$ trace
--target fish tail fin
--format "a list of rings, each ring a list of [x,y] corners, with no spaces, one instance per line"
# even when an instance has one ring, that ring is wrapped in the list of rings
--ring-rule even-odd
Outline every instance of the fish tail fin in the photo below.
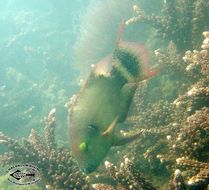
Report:
[[[122,34],[125,28],[125,21],[123,20],[118,30],[117,37],[115,44],[115,48],[113,56],[113,67],[115,67],[120,76],[127,81],[132,83],[136,81],[136,83],[140,81],[151,77],[154,76],[159,73],[159,68],[158,68],[154,70],[151,69],[150,58],[150,54],[144,44],[133,42],[126,42],[122,40]]]
[[[123,32],[125,28],[125,24],[126,26],[125,21],[126,20],[122,20],[122,21],[119,27],[117,34],[116,42],[115,43],[115,47],[118,48],[119,46],[119,44],[121,40]]]
[[[158,68],[153,69],[151,68],[150,59],[150,54],[145,45],[139,43],[133,42],[127,42],[120,40],[118,47],[115,51],[115,56],[117,59],[119,63],[116,64],[120,65],[119,64],[123,67],[118,67],[118,68],[122,74],[128,81],[129,82],[138,82],[142,80],[147,79],[154,76],[159,73],[160,69]]]

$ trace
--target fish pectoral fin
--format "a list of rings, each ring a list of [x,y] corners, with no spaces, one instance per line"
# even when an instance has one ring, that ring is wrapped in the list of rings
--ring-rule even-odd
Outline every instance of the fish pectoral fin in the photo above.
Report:
[[[119,116],[117,116],[108,127],[103,133],[102,131],[102,136],[105,136],[111,133],[116,126],[117,125],[118,117]]]
[[[133,141],[137,138],[142,134],[142,131],[141,131],[138,133],[130,136],[118,135],[120,136],[115,136],[112,146],[120,146],[124,145]]]

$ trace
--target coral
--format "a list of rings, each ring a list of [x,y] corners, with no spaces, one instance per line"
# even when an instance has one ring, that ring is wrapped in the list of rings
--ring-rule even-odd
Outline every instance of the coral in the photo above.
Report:
[[[131,161],[127,158],[125,158],[124,162],[121,163],[119,168],[118,168],[111,163],[107,161],[105,163],[106,168],[111,176],[114,178],[117,184],[122,186],[123,188],[127,190],[131,190],[135,189],[140,190],[146,189],[147,190],[155,190],[155,189],[151,183],[145,180],[145,179],[139,171],[137,171],[132,161]]]
[[[192,115],[188,117],[187,118],[185,126],[181,128],[178,134],[177,133],[176,143],[181,142],[180,144],[178,143],[177,146],[179,150],[177,151],[181,152],[191,158],[203,159],[203,158],[207,157],[207,151],[206,151],[209,144],[209,137],[208,139],[209,128],[208,124],[209,120],[209,109],[205,107],[204,106],[201,110],[197,111]]]
[[[186,51],[185,55],[183,58],[187,65],[186,70],[187,73],[194,78],[198,79],[195,83],[191,85],[186,93],[178,97],[174,102],[175,105],[180,109],[185,109],[186,107],[187,112],[192,113],[196,110],[201,108],[201,106],[209,106],[209,102],[208,98],[209,92],[209,77],[208,79],[209,73],[209,66],[208,45],[208,37],[209,33],[207,32],[202,32],[205,37],[205,38],[202,45],[203,50],[197,51],[199,50],[187,51]]]
[[[186,190],[187,188],[182,175],[181,171],[178,169],[176,169],[174,173],[174,175],[172,180],[169,186],[169,190]]]
[[[197,48],[201,43],[200,39],[201,39],[200,33],[204,31],[207,27],[209,25],[208,20],[208,13],[209,3],[203,0],[197,0],[193,1],[185,0],[165,0],[162,11],[163,15],[146,15],[143,10],[134,8],[134,11],[137,15],[129,19],[126,23],[128,25],[132,23],[137,23],[146,22],[151,24],[155,28],[158,35],[168,41],[173,41],[176,45],[180,53],[190,48]]]
[[[180,165],[181,165],[190,169],[191,168],[198,170],[198,172],[195,176],[189,177],[188,183],[187,181],[189,187],[195,187],[207,188],[209,183],[209,164],[207,163],[199,162],[194,160],[190,160],[183,157],[181,158],[176,159],[177,164]]]
[[[95,190],[116,190],[115,187],[111,186],[112,185],[100,184],[94,184],[92,185]],[[122,188],[121,188],[121,190],[126,190]]]
[[[32,129],[28,139],[22,139],[22,143],[8,137],[2,133],[0,133],[0,142],[6,146],[10,150],[0,157],[0,166],[15,164],[13,163],[23,163],[23,162],[35,164],[41,171],[44,184],[48,184],[46,186],[47,189],[66,189],[89,190],[94,189],[88,183],[86,179],[84,174],[79,169],[76,162],[70,154],[70,152],[62,148],[58,148],[55,142],[55,117],[54,115],[56,110],[52,108],[52,110],[46,118],[45,121],[46,125],[45,127],[43,136],[38,135],[36,131]]]
[[[138,27],[140,22],[149,23],[156,29],[155,31],[161,38],[165,39],[166,45],[160,44],[156,51],[154,60],[160,65],[161,69],[160,75],[147,81],[140,83],[134,98],[133,105],[126,123],[128,125],[127,132],[125,126],[121,132],[125,134],[130,133],[137,133],[141,132],[141,136],[129,145],[115,148],[111,151],[119,154],[109,154],[107,159],[111,162],[105,162],[107,169],[103,168],[91,174],[88,178],[81,172],[69,151],[64,148],[59,148],[55,140],[55,110],[52,110],[46,119],[46,126],[42,136],[33,128],[28,138],[17,141],[0,132],[0,143],[8,148],[7,152],[0,156],[0,166],[10,165],[19,162],[35,163],[42,172],[42,181],[47,185],[41,188],[54,189],[90,189],[100,190],[153,189],[157,188],[162,189],[179,190],[200,188],[207,189],[208,181],[209,135],[209,69],[208,65],[209,61],[209,32],[205,31],[209,25],[208,16],[209,2],[202,0],[165,0],[162,15],[149,15],[140,6],[133,5],[134,16],[125,23],[128,31],[134,22]],[[108,1],[102,6],[95,6],[95,10],[89,9],[89,16],[81,28],[84,32],[75,47],[76,63],[86,64],[84,70],[112,50],[114,45],[116,32],[122,15],[126,13],[125,17],[133,16],[127,9],[131,3],[127,0],[122,3],[118,1],[111,1],[114,8],[110,6]],[[29,102],[36,102],[38,95],[49,97],[51,102],[57,102],[57,96],[61,105],[67,98],[64,91],[52,84],[48,85],[47,90],[42,93],[47,83],[38,85],[34,82],[37,76],[25,74],[13,66],[7,67],[5,78],[9,84],[0,84],[0,96],[4,100],[8,96],[10,101],[4,101],[1,109],[1,120],[4,124],[4,114],[15,119],[15,114],[19,113],[18,117],[36,120],[35,127],[39,120],[37,116],[33,118],[38,112],[36,104],[24,106],[25,111],[17,110],[14,115],[13,107],[25,105],[24,97],[30,97]],[[39,55],[41,59],[44,58],[44,68],[46,67],[46,63],[52,61],[52,66],[56,66],[56,60],[63,59],[63,52],[60,48],[60,55],[55,59],[50,54],[50,47],[44,52],[45,47],[38,47],[31,45],[23,48],[27,54]],[[9,36],[7,43],[11,49],[24,35]],[[44,103],[45,98],[38,102],[44,109],[48,109],[48,103]],[[18,86],[9,92],[9,86],[14,86],[13,81],[17,81]],[[127,155],[124,161],[118,166],[111,163],[119,163],[123,155]],[[146,32],[138,30],[130,34],[141,35]],[[57,79],[48,78],[50,83],[58,83]],[[93,181],[96,176],[105,175],[103,179],[99,178]],[[25,123],[17,122],[19,126],[25,127]],[[113,28],[113,33],[108,33],[109,28]],[[20,90],[18,85],[27,87]],[[46,35],[53,36],[56,31]],[[54,95],[54,91],[58,91],[58,96]],[[124,40],[129,36],[124,33]],[[23,97],[17,101],[16,96]],[[144,179],[152,180],[152,184]],[[21,23],[21,17],[16,20]],[[91,25],[96,20],[96,26]],[[201,46],[203,35],[205,39]],[[135,158],[130,160],[134,153]],[[22,28],[24,24],[19,23]],[[138,37],[136,41],[141,41]],[[27,18],[26,14],[23,19]],[[7,63],[6,57],[4,62]]]
[[[191,167],[181,173],[182,167],[175,160],[184,157],[189,160],[196,160],[196,162],[201,162],[208,166],[208,153],[209,141],[208,137],[209,131],[208,125],[209,121],[209,95],[209,86],[207,70],[208,66],[207,43],[208,45],[208,33],[204,32],[205,39],[202,46],[204,50],[200,51],[194,50],[188,57],[188,51],[182,60],[180,54],[175,49],[175,44],[171,43],[166,53],[162,53],[160,49],[155,52],[159,63],[163,66],[162,73],[159,80],[164,79],[176,81],[178,90],[176,94],[176,98],[170,100],[165,96],[160,96],[159,92],[165,89],[163,85],[159,86],[159,91],[153,91],[157,83],[153,80],[140,84],[134,99],[133,107],[127,120],[130,130],[137,132],[142,131],[142,135],[133,143],[129,145],[130,155],[134,152],[137,156],[135,160],[135,165],[139,167],[142,173],[146,173],[148,177],[155,178],[161,174],[160,178],[164,180],[165,189],[169,186],[170,189],[190,189],[203,186],[208,182],[208,169],[204,170],[197,167]],[[162,187],[161,183],[156,182],[155,185]],[[164,76],[173,76],[178,78],[167,78]],[[165,185],[166,181],[170,180],[170,184]],[[154,93],[158,100],[152,98]],[[168,88],[176,88],[176,86],[169,86]],[[192,63],[191,69],[187,68]],[[169,92],[163,91],[167,94]]]
[[[136,127],[139,126],[143,126],[143,128],[149,128],[161,126],[165,125],[172,122],[175,118],[175,114],[173,111],[174,106],[168,102],[164,102],[160,101],[153,104],[148,104],[146,108],[140,110],[140,114],[131,116],[127,119],[127,122],[131,123],[132,125]],[[173,113],[173,115],[172,115],[169,113]],[[146,118],[146,120],[143,119]]]
[[[177,51],[177,49],[175,43],[171,42],[168,45],[166,52],[162,53],[160,49],[155,50],[155,55],[157,59],[158,64],[163,68],[163,72],[167,73],[171,73],[175,72],[182,73],[184,75],[186,74],[185,67],[184,63],[183,65],[182,63],[181,56]]]
[[[205,38],[201,47],[202,47],[203,50],[197,51],[199,50],[193,50],[193,52],[189,51],[186,51],[185,56],[184,55],[183,59],[188,65],[186,69],[188,72],[195,68],[199,66],[201,69],[201,73],[207,77],[208,79],[209,75],[209,57],[208,53],[209,49],[209,32],[205,31],[207,32],[203,32],[203,34]]]

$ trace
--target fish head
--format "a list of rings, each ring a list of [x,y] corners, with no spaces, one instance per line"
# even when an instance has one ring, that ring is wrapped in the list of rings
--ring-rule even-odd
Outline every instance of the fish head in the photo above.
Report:
[[[75,131],[77,132],[72,133],[73,135],[70,140],[70,142],[72,154],[77,161],[79,165],[80,168],[86,173],[90,173],[96,170],[96,169],[100,164],[105,157],[107,153],[111,146],[111,141],[110,136],[103,136],[100,131],[99,127],[90,124],[85,127],[82,131],[80,130]]]

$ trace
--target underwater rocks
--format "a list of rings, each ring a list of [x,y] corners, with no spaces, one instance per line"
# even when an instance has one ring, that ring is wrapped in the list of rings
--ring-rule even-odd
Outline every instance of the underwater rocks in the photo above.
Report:
[[[41,171],[42,175],[42,185],[46,183],[45,188],[49,190],[67,189],[84,190],[93,190],[93,187],[87,182],[86,177],[80,170],[76,162],[72,157],[69,151],[62,148],[58,148],[55,141],[55,114],[56,110],[52,108],[52,110],[49,114],[45,119],[46,126],[45,127],[43,136],[38,135],[36,131],[32,129],[28,139],[22,139],[22,141],[17,141],[8,137],[2,133],[0,133],[0,143],[4,145],[8,148],[9,152],[7,152],[3,155],[0,156],[0,166],[10,165],[16,163],[32,163],[38,167]]]

